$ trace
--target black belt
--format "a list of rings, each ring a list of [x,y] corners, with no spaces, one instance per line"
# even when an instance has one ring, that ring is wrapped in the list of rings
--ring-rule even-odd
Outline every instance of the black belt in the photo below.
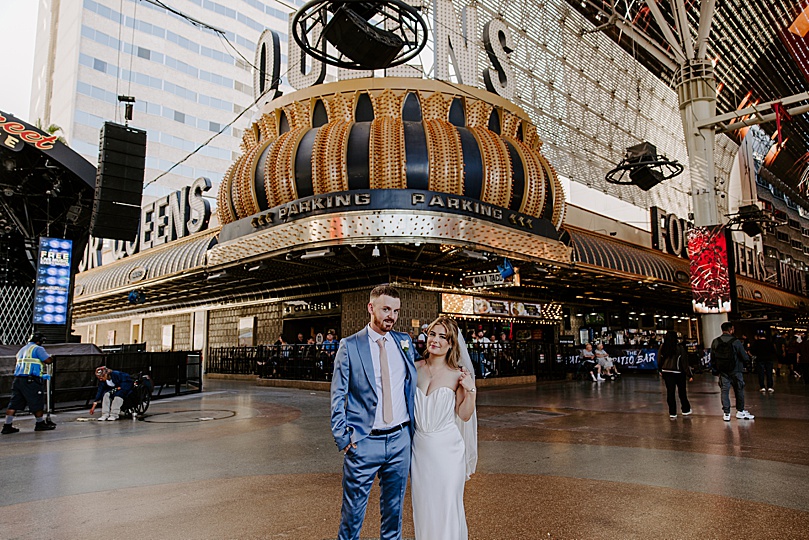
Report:
[[[386,435],[402,430],[410,424],[410,420],[393,427],[385,429],[372,429],[370,433],[371,436],[377,436]]]

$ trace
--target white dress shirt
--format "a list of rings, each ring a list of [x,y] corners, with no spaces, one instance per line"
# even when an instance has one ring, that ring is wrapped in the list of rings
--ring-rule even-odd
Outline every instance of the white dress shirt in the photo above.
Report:
[[[410,420],[405,397],[405,384],[407,372],[403,355],[394,337],[389,333],[385,335],[385,343],[389,367],[393,418],[391,423],[387,424],[383,421],[382,400],[382,382],[379,355],[379,347],[377,340],[384,336],[373,330],[369,323],[368,328],[369,345],[371,350],[375,379],[376,393],[378,398],[373,429],[384,429],[401,424]]]

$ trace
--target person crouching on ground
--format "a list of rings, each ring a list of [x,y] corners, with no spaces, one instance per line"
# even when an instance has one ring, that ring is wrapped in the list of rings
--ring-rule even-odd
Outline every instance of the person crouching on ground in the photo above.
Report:
[[[97,393],[89,414],[93,415],[98,404],[102,402],[102,415],[98,421],[114,421],[119,418],[124,399],[130,394],[133,388],[133,382],[131,378],[128,374],[110,369],[105,366],[100,366],[95,371],[95,375],[99,381]]]

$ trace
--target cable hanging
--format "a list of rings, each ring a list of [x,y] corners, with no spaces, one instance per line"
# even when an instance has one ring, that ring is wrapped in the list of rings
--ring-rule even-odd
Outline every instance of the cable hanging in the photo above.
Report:
[[[287,70],[268,86],[266,90],[248,106],[241,111],[235,118],[225,125],[216,133],[168,169],[144,184],[144,189],[168,174],[180,165],[185,162],[232,126],[236,122],[248,111],[258,104],[271,88],[282,81],[289,71],[289,65]],[[197,19],[189,16],[169,6],[160,0],[143,0],[168,11],[188,21],[195,26],[213,31],[219,37],[220,41],[224,39],[227,44],[237,53],[246,64],[257,70],[259,69],[242,54],[228,38],[226,32]],[[288,9],[295,10],[279,0],[274,0]]]
[[[203,148],[209,144],[217,137],[223,133],[242,117],[246,112],[250,110],[261,101],[264,96],[272,89],[275,83],[280,83],[284,76],[289,72],[289,68],[272,83],[268,85],[266,90],[248,106],[241,111],[235,118],[225,125],[215,134],[165,171],[153,179],[144,184],[144,188],[154,183],[169,173],[177,167],[189,159]]]

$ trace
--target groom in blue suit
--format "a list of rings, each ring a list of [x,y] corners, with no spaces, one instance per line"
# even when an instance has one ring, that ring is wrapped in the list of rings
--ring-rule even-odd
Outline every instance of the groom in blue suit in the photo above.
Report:
[[[408,334],[392,331],[401,307],[398,290],[384,284],[373,289],[368,306],[371,321],[365,328],[341,341],[336,355],[331,390],[331,428],[337,446],[344,452],[343,495],[339,540],[359,540],[371,488],[376,476],[380,477],[381,540],[399,540],[402,535],[402,508],[410,465],[416,375],[413,344]]]

